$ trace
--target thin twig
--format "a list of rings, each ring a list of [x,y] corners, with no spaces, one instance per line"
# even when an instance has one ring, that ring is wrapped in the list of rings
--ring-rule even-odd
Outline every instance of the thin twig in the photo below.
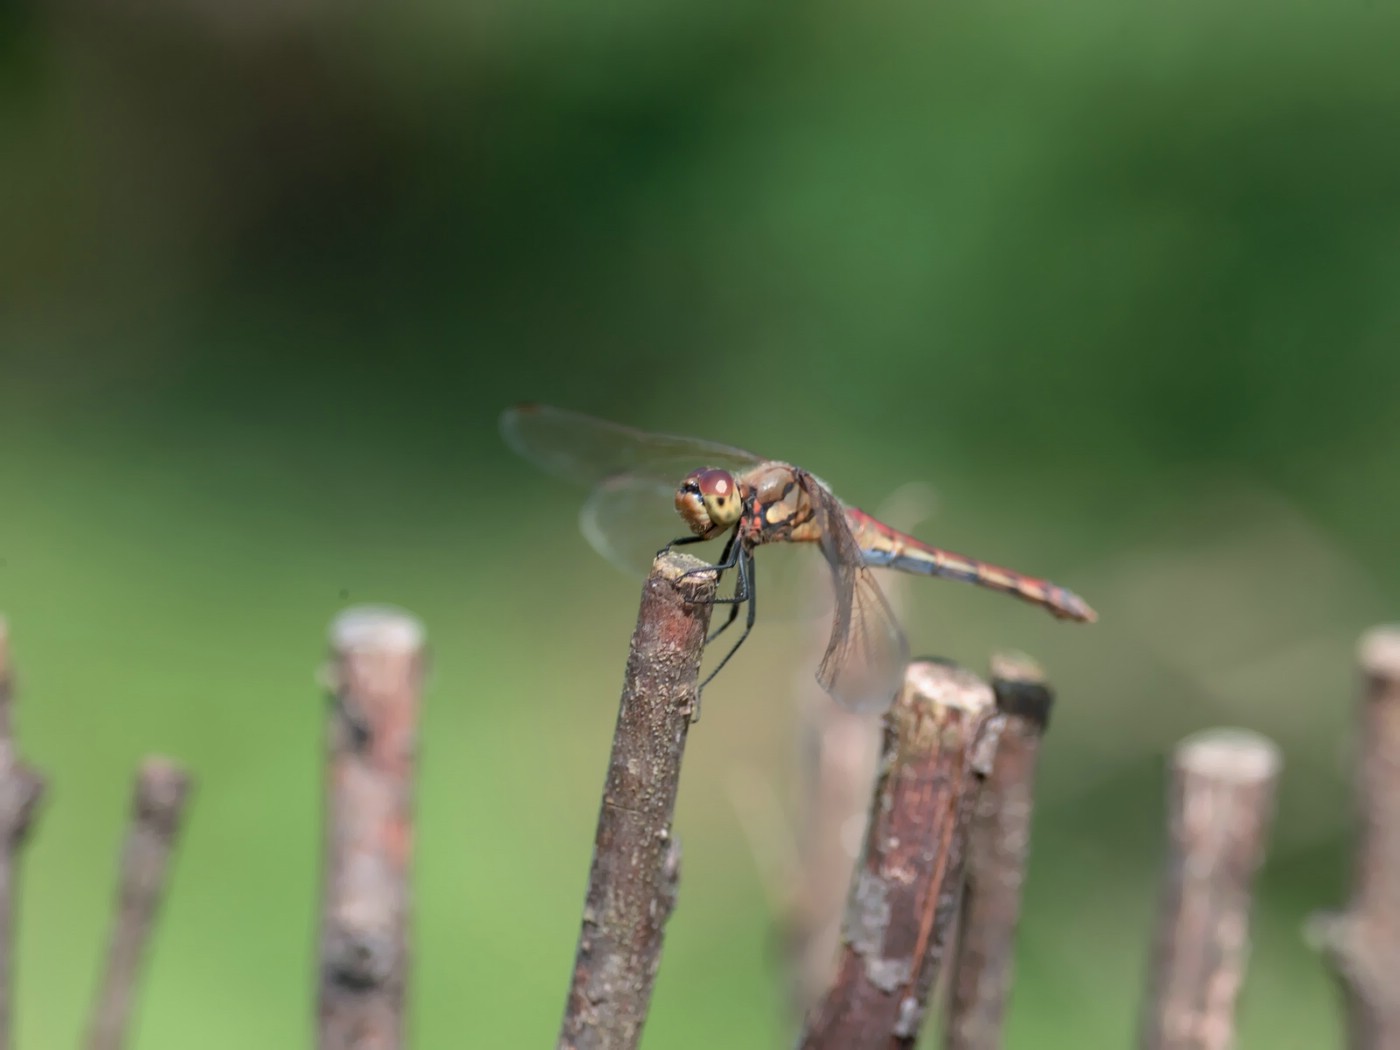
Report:
[[[810,1015],[800,1045],[805,1050],[845,1050],[849,1048],[909,1048],[915,1044],[956,913],[962,881],[966,833],[983,777],[990,771],[1003,722],[990,687],[971,672],[943,661],[917,660],[908,666],[902,691],[886,718],[879,778],[872,801],[863,855],[856,868],[848,898],[841,954],[834,985]]]
[[[561,1050],[614,1050],[635,1047],[640,1040],[660,959],[664,927],[676,901],[681,850],[671,828],[684,747],[697,696],[698,673],[715,592],[715,573],[703,571],[706,563],[678,553],[659,555],[643,588],[638,618],[632,639],[601,805],[576,957],[558,1044]]]
[[[996,654],[992,661],[993,688],[1006,721],[998,745],[992,771],[981,791],[969,839],[967,867],[945,1036],[947,1050],[992,1050],[1002,1045],[1004,1019],[1011,993],[1014,939],[1020,915],[1023,882],[1030,847],[1034,779],[1042,735],[1047,727],[1054,697],[1039,666],[1023,654]]]
[[[1350,902],[1344,914],[1316,916],[1308,925],[1308,939],[1325,952],[1343,991],[1347,1014],[1348,1046],[1353,1050],[1400,1050],[1400,624],[1375,628],[1362,638],[1358,654],[1364,685],[1359,714],[1360,752],[1356,774],[1359,823]]]
[[[1227,1050],[1234,1045],[1236,1000],[1243,981],[1249,948],[1248,931],[1253,878],[1265,855],[1282,757],[1275,744],[1254,732],[1215,728],[1185,739],[1175,749],[1169,807],[1169,853],[1140,1042],[1144,1050]]]
[[[105,973],[89,1028],[88,1050],[118,1050],[126,1044],[145,947],[164,891],[169,863],[191,786],[190,775],[169,760],[153,756],[143,762],[136,779],[132,809],[132,821],[122,856],[116,921],[109,948]]]
[[[13,728],[14,677],[10,661],[8,624],[0,616],[0,1050],[7,1050],[11,1046],[13,959],[15,911],[16,855],[26,840],[45,789],[45,781],[40,773],[19,759]]]
[[[344,611],[332,624],[327,769],[323,915],[320,945],[319,1047],[324,1050],[393,1050],[405,1044],[404,1005],[409,956],[409,885],[412,851],[412,808],[417,726],[424,666],[424,629],[414,617],[398,609],[360,606]]]

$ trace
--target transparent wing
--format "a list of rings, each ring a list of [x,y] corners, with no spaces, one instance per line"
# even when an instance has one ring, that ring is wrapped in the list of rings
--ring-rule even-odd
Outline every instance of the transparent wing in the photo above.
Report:
[[[817,483],[807,483],[806,488],[821,524],[821,549],[831,571],[835,605],[830,639],[817,673],[818,683],[845,707],[858,712],[880,712],[889,707],[899,687],[908,657],[908,646],[906,638],[871,569],[864,565],[861,551],[846,522],[843,506],[829,490]]]
[[[761,457],[737,448],[701,439],[643,431],[562,409],[542,405],[524,404],[507,409],[500,418],[500,429],[505,442],[523,458],[556,477],[589,487],[621,473],[667,481],[671,493],[687,473],[701,467],[717,467],[740,473],[762,461]]]
[[[656,552],[672,540],[688,534],[688,530],[675,511],[674,500],[677,480],[633,474],[622,474],[604,479],[594,486],[580,509],[579,527],[589,544],[611,564],[629,575],[644,576],[650,569]],[[722,539],[681,548],[698,557],[713,561],[718,558],[724,544]]]

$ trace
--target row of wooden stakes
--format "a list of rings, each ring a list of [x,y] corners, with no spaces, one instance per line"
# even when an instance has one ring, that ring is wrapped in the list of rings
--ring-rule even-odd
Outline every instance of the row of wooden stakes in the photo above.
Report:
[[[1001,1047],[1013,980],[1013,948],[1030,845],[1034,773],[1054,696],[1038,665],[1017,653],[993,657],[990,682],[945,659],[918,659],[907,666],[902,690],[886,715],[861,848],[848,876],[835,967],[826,967],[825,987],[802,992],[801,1050],[906,1050],[917,1045],[936,989],[944,989],[942,1044],[947,1050],[994,1050]],[[643,592],[612,746],[573,977],[558,1045],[563,1050],[621,1050],[639,1045],[660,960],[663,928],[679,894],[680,854],[671,821],[715,580],[687,573],[699,564],[683,555],[659,556]],[[1253,880],[1264,859],[1283,760],[1274,742],[1250,730],[1213,727],[1179,742],[1171,758],[1166,869],[1137,1044],[1144,1050],[1227,1050],[1235,1044],[1235,1004],[1246,973]],[[1349,1050],[1400,1050],[1400,627],[1381,627],[1365,635],[1358,651],[1363,680],[1358,775],[1360,819],[1352,900],[1344,914],[1315,916],[1305,933],[1329,960],[1344,993]]]
[[[942,1043],[949,1050],[1000,1048],[1012,983],[1013,947],[1030,844],[1034,771],[1054,697],[1039,668],[1026,657],[994,657],[989,681],[948,661],[920,658],[907,666],[903,690],[885,719],[863,842],[847,884],[837,957],[804,1003],[802,1050],[912,1048],[918,1042],[935,988],[946,988]],[[425,665],[424,628],[411,614],[389,607],[355,607],[333,621],[324,682],[329,698],[318,1027],[320,1050],[398,1050],[405,1045],[416,740]],[[684,554],[659,556],[642,594],[602,798],[577,950],[557,1046],[571,1050],[620,1050],[639,1046],[661,957],[663,932],[680,890],[680,845],[671,825],[715,584]],[[1282,760],[1273,742],[1245,729],[1212,729],[1182,741],[1172,756],[1167,865],[1139,1043],[1143,1050],[1225,1050],[1233,1045],[1235,1001],[1245,976],[1252,883],[1265,854]],[[1358,774],[1359,829],[1352,901],[1344,913],[1314,919],[1308,935],[1330,960],[1344,994],[1350,1050],[1400,1049],[1400,630],[1380,627],[1363,638]],[[128,1041],[143,958],[192,784],[191,775],[168,759],[152,757],[138,771],[107,960],[88,1028],[88,1050],[117,1050]],[[0,1050],[10,1047],[14,864],[44,798],[44,777],[19,758],[12,726],[14,683],[8,629],[0,618]]]

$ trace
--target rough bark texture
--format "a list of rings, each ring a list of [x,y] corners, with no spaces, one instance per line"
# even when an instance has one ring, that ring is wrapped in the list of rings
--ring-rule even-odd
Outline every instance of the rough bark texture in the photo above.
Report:
[[[391,1050],[405,1045],[404,1000],[409,959],[410,877],[412,846],[412,806],[417,727],[424,662],[424,631],[416,618],[391,608],[364,607],[347,610],[332,624],[327,768],[323,912],[320,942],[319,1047],[323,1050]]]
[[[595,837],[595,844],[574,968],[557,1046],[571,1050],[618,1050],[639,1044],[659,964],[664,927],[676,901],[681,851],[671,829],[684,746],[697,697],[698,673],[715,592],[715,574],[709,571],[683,578],[685,572],[707,568],[705,562],[672,552],[658,557],[643,589],[638,619],[632,639]]]
[[[1234,1045],[1235,1007],[1247,963],[1249,918],[1253,878],[1265,855],[1281,761],[1279,750],[1268,739],[1244,730],[1220,729],[1203,732],[1180,742],[1174,754],[1169,806],[1169,854],[1140,1041],[1145,1050],[1226,1050]]]
[[[1351,1050],[1400,1050],[1400,624],[1375,629],[1363,637],[1358,653],[1364,685],[1359,717],[1360,751],[1356,774],[1360,828],[1355,857],[1351,900],[1344,914],[1315,918],[1310,931],[1312,940],[1325,951],[1342,988],[1347,1014],[1348,1044]]]
[[[145,948],[164,891],[169,863],[190,789],[189,774],[169,761],[155,756],[144,761],[138,773],[133,800],[132,822],[122,856],[116,918],[104,975],[89,1028],[88,1050],[117,1050],[126,1045]]]
[[[853,1048],[913,1048],[956,916],[963,874],[964,841],[982,779],[990,770],[1003,722],[990,687],[970,672],[943,661],[919,660],[908,665],[903,689],[886,718],[879,777],[871,806],[863,855],[856,867],[848,899],[841,952],[834,984],[809,1016],[800,1044],[806,1050],[849,1050]]]
[[[8,625],[0,616],[0,1050],[7,1050],[11,1046],[13,957],[15,914],[16,856],[27,836],[44,791],[44,780],[38,772],[20,760],[12,729],[13,715],[14,680],[10,662]]]
[[[1002,1045],[1003,1027],[1012,985],[1014,938],[1020,915],[1022,891],[1030,845],[1034,779],[1041,739],[1049,719],[1054,697],[1038,665],[1020,654],[998,654],[992,660],[993,688],[1005,719],[991,772],[980,793],[968,844],[968,861],[946,1027],[945,1046],[950,1050],[994,1050]]]

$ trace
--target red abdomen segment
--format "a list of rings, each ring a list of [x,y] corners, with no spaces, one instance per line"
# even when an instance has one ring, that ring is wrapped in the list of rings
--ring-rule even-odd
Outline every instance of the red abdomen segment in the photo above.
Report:
[[[846,508],[847,520],[864,554],[866,565],[892,568],[911,573],[961,580],[1013,595],[1042,607],[1058,618],[1087,622],[1095,621],[1098,614],[1073,592],[1044,580],[1031,577],[929,545],[896,530],[854,508]]]

